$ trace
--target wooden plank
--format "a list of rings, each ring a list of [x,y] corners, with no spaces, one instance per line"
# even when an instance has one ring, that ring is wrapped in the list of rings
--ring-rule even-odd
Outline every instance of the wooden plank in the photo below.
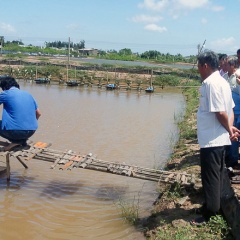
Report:
[[[87,158],[87,160],[80,164],[79,167],[82,168],[87,168],[87,167],[92,161],[92,159],[91,158]]]
[[[167,182],[174,177],[174,175],[176,174],[172,173],[170,174],[166,177],[164,181]]]
[[[107,172],[107,168],[105,167],[97,167],[92,165],[88,165],[87,168],[87,169],[92,170],[100,171],[103,172]]]
[[[68,168],[69,167],[73,164],[73,161],[68,161],[68,162],[63,165],[64,166],[59,167],[59,170],[63,170]]]
[[[55,160],[54,164],[53,165],[52,164],[50,168],[53,169],[54,169],[57,164],[59,164],[59,163],[65,155],[66,155],[72,152],[71,150],[68,151],[63,153],[62,156],[61,156]]]
[[[21,150],[15,151],[11,153],[11,156],[15,156],[13,157],[20,156],[26,156],[27,157],[29,153],[30,152],[24,152],[22,148]]]
[[[25,157],[25,160],[30,160],[34,158],[37,154],[38,153],[44,150],[40,148],[35,148],[31,149],[31,153],[30,151],[27,157]]]
[[[121,174],[122,175],[129,176],[129,177],[133,175],[133,167],[128,167],[128,169],[124,169]]]
[[[69,150],[61,159],[58,163],[59,165],[62,164],[66,164],[74,153],[72,150]]]
[[[72,160],[73,160],[73,164],[71,164],[71,166],[66,169],[68,170],[72,170],[72,168],[76,167],[77,164],[83,160],[86,155],[81,156],[79,155],[75,156]]]
[[[45,148],[51,146],[51,144],[49,143],[42,142],[38,142],[34,144],[34,147],[41,148]]]
[[[76,163],[74,167],[77,168],[79,168],[81,164],[83,164],[86,160],[87,162],[87,160],[89,157],[89,155],[85,155],[84,157],[83,155],[83,159],[77,163]]]
[[[113,167],[113,164],[112,163],[108,165],[107,170],[107,171],[111,172]]]
[[[7,181],[10,181],[10,154],[9,151],[6,155],[6,167],[7,177]]]
[[[53,163],[55,162],[56,158],[48,158],[36,155],[36,157],[35,155],[33,159],[36,160],[45,161]]]
[[[43,153],[38,153],[32,158],[36,159],[40,159],[41,160],[54,162],[59,156],[55,157],[57,156],[53,156],[42,154]]]
[[[11,151],[17,148],[17,147],[21,147],[21,144],[15,143],[10,143],[2,149],[5,151]]]
[[[0,141],[0,146],[6,147],[5,146],[9,145],[9,142],[5,141]]]
[[[66,163],[64,163],[66,164],[58,169],[64,170],[66,169],[71,170],[73,166],[73,164],[75,164],[77,162],[81,161],[83,158],[80,156],[74,155],[70,157],[68,162]]]
[[[26,170],[28,167],[22,160],[20,157],[21,156],[18,156],[16,157],[21,164],[25,167]]]

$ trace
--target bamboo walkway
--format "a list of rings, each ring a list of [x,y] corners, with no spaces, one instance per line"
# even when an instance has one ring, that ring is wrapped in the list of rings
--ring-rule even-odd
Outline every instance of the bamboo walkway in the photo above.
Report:
[[[18,144],[9,143],[0,141],[1,150],[0,155],[6,158],[6,168],[0,166],[0,173],[6,172],[8,182],[10,179],[10,157],[15,158],[26,168],[28,169],[27,162],[33,160],[46,161],[52,164],[50,166],[51,169],[66,170],[71,170],[77,168],[87,169],[125,176],[163,183],[178,183],[182,186],[188,187],[189,186],[194,187],[198,183],[199,179],[195,179],[195,176],[191,174],[152,169],[146,168],[120,163],[103,161],[99,159],[91,153],[87,154],[80,154],[71,150],[65,151],[55,150],[50,148],[50,144],[42,142],[32,143],[25,147],[23,147]],[[229,181],[224,181],[224,184],[221,199],[221,209],[225,217],[227,222],[231,228],[232,232],[236,239],[240,240],[239,234],[240,230],[240,206],[239,201]],[[228,173],[225,171],[225,179],[229,178]]]
[[[43,142],[31,143],[26,147],[19,146],[18,144],[11,144],[4,142],[0,143],[2,146],[2,152],[0,152],[0,155],[6,156],[6,163],[7,169],[8,179],[10,179],[10,157],[14,157],[21,162],[21,164],[27,169],[27,161],[33,160],[37,160],[46,161],[52,163],[50,168],[54,169],[63,170],[71,170],[76,168],[88,169],[98,171],[130,177],[142,179],[157,182],[170,183],[174,183],[176,182],[183,186],[190,186],[194,185],[196,180],[194,175],[185,173],[173,172],[166,171],[147,168],[130,165],[123,163],[110,162],[98,159],[95,155],[91,153],[87,154],[80,154],[75,152],[71,150],[65,151],[55,150],[49,147],[52,145]]]

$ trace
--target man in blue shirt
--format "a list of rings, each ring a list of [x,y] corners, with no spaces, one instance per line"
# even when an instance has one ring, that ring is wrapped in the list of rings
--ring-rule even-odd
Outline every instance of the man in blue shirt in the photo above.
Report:
[[[37,121],[41,114],[39,110],[36,102],[32,95],[27,92],[20,90],[19,85],[14,78],[8,76],[0,77],[0,87],[2,88],[3,92],[0,93],[0,105],[3,104],[2,120],[0,122],[0,136],[7,139],[12,142],[21,144],[26,146],[26,140],[34,134],[38,127],[38,121]]]

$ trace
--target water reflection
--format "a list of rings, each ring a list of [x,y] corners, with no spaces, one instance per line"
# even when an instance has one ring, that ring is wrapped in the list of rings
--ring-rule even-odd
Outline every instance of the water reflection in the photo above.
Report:
[[[40,194],[41,197],[46,197],[50,199],[53,198],[58,198],[70,195],[74,195],[83,185],[82,183],[67,183],[64,181],[58,181],[52,180],[47,184]]]
[[[127,190],[126,186],[118,186],[107,184],[102,184],[98,189],[96,192],[96,197],[100,200],[105,200],[103,201],[109,200],[113,201],[114,199],[115,201],[121,198],[121,196],[125,194]]]

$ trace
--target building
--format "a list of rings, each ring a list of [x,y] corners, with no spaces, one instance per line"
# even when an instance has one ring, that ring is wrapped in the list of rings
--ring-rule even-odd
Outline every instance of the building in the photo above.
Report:
[[[98,54],[98,49],[90,48],[85,48],[83,49],[79,49],[78,51],[80,55],[91,56],[97,56]]]

